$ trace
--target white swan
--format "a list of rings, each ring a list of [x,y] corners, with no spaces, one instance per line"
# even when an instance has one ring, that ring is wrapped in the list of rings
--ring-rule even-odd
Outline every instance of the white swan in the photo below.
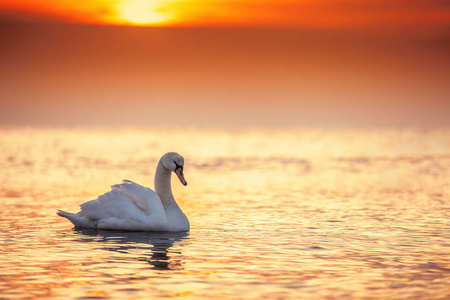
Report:
[[[98,229],[129,230],[134,231],[189,231],[190,226],[187,218],[174,199],[171,188],[171,171],[175,172],[182,184],[187,185],[183,174],[184,158],[177,153],[173,152],[169,152],[162,156],[157,166],[155,177],[155,191],[125,179],[121,184],[112,185],[112,190],[98,197],[97,199],[86,202],[80,205],[81,211],[75,214],[59,210],[57,214],[68,219],[77,227],[93,228]]]

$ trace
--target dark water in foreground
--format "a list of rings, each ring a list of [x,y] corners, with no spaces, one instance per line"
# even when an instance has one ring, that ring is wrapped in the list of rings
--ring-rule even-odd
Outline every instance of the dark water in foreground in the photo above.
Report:
[[[111,299],[172,297],[238,299],[356,298],[371,299],[447,299],[450,294],[450,130],[356,130],[338,131],[305,129],[228,131],[191,129],[188,133],[169,129],[148,130],[2,129],[0,137],[1,196],[0,209],[0,298],[13,299],[51,298],[72,299],[106,298]],[[190,233],[150,233],[74,230],[71,224],[55,215],[56,208],[77,212],[78,204],[94,198],[125,177],[152,187],[154,169],[160,154],[174,149],[186,158],[185,174],[189,185],[185,188],[173,180],[175,196],[192,223]]]

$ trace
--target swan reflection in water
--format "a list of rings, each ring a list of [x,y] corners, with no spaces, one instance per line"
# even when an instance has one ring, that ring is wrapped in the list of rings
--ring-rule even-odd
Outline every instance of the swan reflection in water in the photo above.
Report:
[[[174,259],[173,256],[182,256],[178,246],[176,251],[169,251],[169,249],[175,245],[182,246],[188,241],[189,232],[145,232],[117,231],[99,230],[87,228],[82,229],[75,229],[74,233],[84,242],[99,242],[103,243],[102,248],[108,250],[131,255],[137,256],[137,260],[146,261],[152,265],[152,269],[161,270],[177,270],[182,269],[182,263],[181,259]]]

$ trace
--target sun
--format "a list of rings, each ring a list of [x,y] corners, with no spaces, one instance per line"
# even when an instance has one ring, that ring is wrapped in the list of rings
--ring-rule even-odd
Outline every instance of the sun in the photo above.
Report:
[[[165,13],[160,1],[142,0],[128,0],[123,2],[118,8],[118,17],[122,22],[131,24],[136,25],[154,25],[163,24],[169,22],[171,18],[167,13]]]

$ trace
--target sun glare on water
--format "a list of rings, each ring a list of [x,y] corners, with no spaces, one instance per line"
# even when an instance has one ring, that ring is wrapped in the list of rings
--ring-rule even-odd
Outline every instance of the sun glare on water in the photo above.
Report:
[[[126,23],[136,25],[155,25],[167,23],[171,19],[169,15],[161,10],[164,10],[160,1],[138,0],[128,0],[122,3],[118,8],[118,19]]]

